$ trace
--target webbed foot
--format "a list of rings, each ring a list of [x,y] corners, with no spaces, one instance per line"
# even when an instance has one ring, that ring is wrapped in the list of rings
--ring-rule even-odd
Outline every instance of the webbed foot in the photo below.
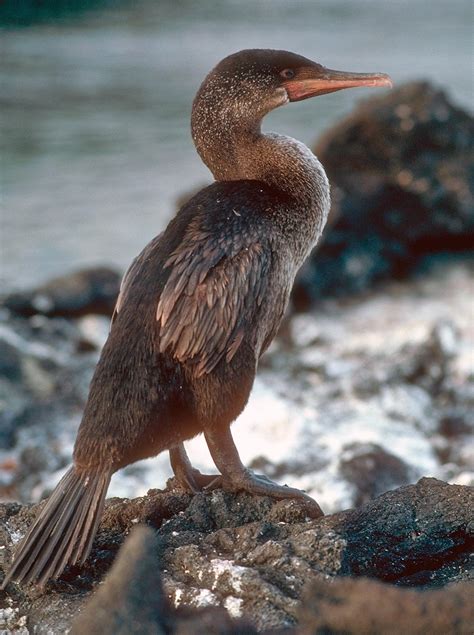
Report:
[[[279,485],[264,475],[257,474],[246,468],[241,472],[230,477],[228,476],[218,476],[204,488],[207,490],[219,488],[231,491],[244,491],[258,495],[268,496],[279,500],[286,499],[295,499],[303,503],[308,515],[312,518],[318,518],[325,515],[324,514],[317,502],[301,490],[283,485]]]
[[[219,487],[233,491],[245,491],[259,495],[264,495],[279,499],[295,499],[303,502],[309,516],[315,519],[324,515],[318,503],[304,492],[295,488],[279,485],[262,475],[255,474],[244,466],[241,462],[229,428],[225,429],[206,431],[205,436],[211,455],[221,475],[208,485],[208,489]]]
[[[176,480],[182,488],[193,493],[197,493],[213,483],[220,476],[217,474],[203,474],[198,470],[192,467],[183,444],[182,443],[177,446],[169,450],[170,461]]]

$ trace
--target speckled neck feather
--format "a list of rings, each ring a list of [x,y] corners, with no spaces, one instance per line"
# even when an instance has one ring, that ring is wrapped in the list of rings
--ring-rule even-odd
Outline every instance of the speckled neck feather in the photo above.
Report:
[[[206,78],[200,88],[193,103],[191,122],[192,135],[198,153],[217,181],[232,181],[244,179],[260,180],[304,202],[319,200],[328,187],[325,173],[320,163],[306,146],[293,138],[272,133],[266,134],[261,133],[261,120],[269,111],[288,102],[286,91],[282,88],[275,92],[274,99],[263,103],[257,89],[253,92],[252,87],[261,84],[262,78],[247,69],[244,77],[241,72],[220,74],[218,66]]]

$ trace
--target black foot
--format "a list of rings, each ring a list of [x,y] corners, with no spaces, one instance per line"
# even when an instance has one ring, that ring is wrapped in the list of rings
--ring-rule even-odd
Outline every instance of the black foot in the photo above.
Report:
[[[303,502],[308,515],[314,519],[324,515],[317,502],[303,492],[297,489],[279,485],[262,475],[257,475],[242,465],[229,428],[225,429],[206,431],[205,436],[212,458],[222,475],[216,479],[210,484],[209,488],[221,487],[233,491],[241,490],[260,495],[264,495],[279,499],[295,499]]]
[[[303,503],[308,515],[312,518],[318,518],[324,516],[324,514],[317,502],[301,490],[283,485],[279,485],[264,475],[256,474],[246,468],[245,471],[231,479],[227,476],[219,476],[212,481],[205,489],[213,489],[220,488],[230,491],[244,491],[258,495],[268,496],[278,500],[287,499],[294,499]]]
[[[184,489],[192,493],[196,493],[209,486],[220,476],[218,475],[209,475],[203,474],[192,466],[187,455],[183,443],[169,451],[171,464],[177,483]]]

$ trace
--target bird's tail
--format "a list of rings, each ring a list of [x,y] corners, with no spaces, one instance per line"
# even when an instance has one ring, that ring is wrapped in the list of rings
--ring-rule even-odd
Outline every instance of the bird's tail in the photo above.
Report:
[[[43,509],[16,550],[12,565],[2,584],[2,590],[12,580],[26,584],[36,580],[43,587],[50,578],[58,579],[67,564],[83,564],[88,557],[104,505],[106,494],[111,476],[111,472],[101,472],[84,474],[71,467],[61,480],[49,498]]]

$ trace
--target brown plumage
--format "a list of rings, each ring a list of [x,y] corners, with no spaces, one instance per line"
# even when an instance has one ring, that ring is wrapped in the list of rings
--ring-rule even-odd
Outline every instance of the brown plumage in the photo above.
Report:
[[[60,575],[66,565],[85,563],[97,529],[109,481],[115,471],[135,461],[168,450],[177,480],[192,492],[204,486],[219,486],[282,498],[299,498],[313,517],[322,513],[317,503],[302,492],[275,483],[246,469],[241,463],[229,427],[247,403],[259,359],[275,335],[284,312],[296,272],[322,232],[329,208],[329,186],[321,164],[301,142],[275,134],[261,134],[260,121],[267,112],[285,103],[357,85],[389,85],[387,76],[333,72],[303,57],[283,51],[249,50],[227,57],[205,79],[193,103],[192,134],[197,150],[217,180],[184,205],[162,234],[145,247],[124,276],[109,335],[96,368],[74,449],[74,464],[60,482],[16,552],[3,586],[11,580],[43,583]],[[205,476],[192,468],[182,443],[203,431],[212,456],[221,476]]]
[[[196,236],[191,229],[190,237],[186,236],[180,248],[165,262],[165,268],[170,268],[170,274],[159,300],[156,315],[160,330],[160,353],[171,351],[174,358],[183,363],[194,363],[195,377],[211,372],[224,356],[227,362],[231,361],[243,339],[245,317],[253,311],[253,304],[260,306],[263,302],[267,281],[268,258],[259,242],[254,242],[247,247],[236,241],[230,250],[217,246],[213,248],[203,248],[208,244],[206,235]]]

